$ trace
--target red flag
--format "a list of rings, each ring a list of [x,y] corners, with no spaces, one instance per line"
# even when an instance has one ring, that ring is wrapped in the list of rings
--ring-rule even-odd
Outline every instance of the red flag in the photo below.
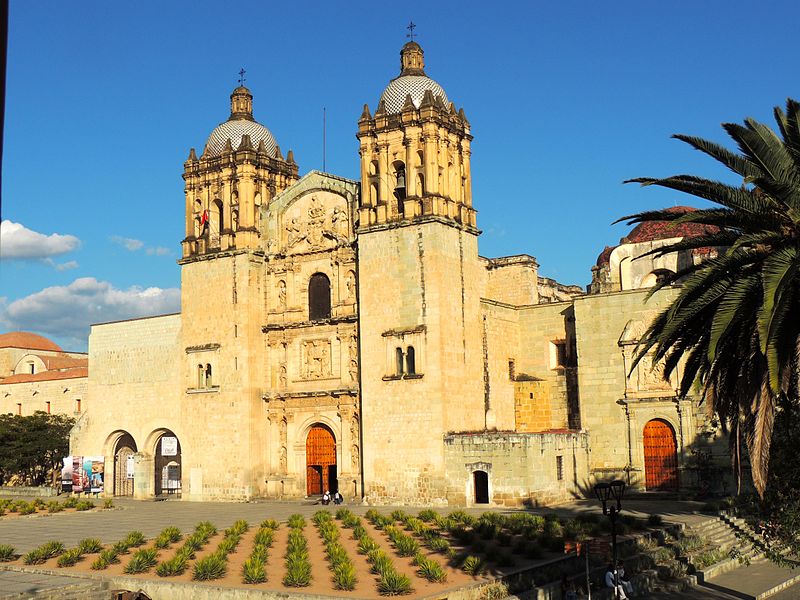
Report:
[[[209,220],[208,210],[204,210],[201,216],[201,229],[205,227]]]

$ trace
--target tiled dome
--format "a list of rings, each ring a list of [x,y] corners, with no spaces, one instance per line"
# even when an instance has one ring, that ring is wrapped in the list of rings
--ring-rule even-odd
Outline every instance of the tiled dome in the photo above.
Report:
[[[231,140],[233,150],[237,149],[240,144],[243,135],[249,135],[255,149],[262,140],[268,154],[273,157],[277,144],[272,133],[264,126],[252,120],[244,119],[234,119],[222,123],[213,130],[207,141],[207,150],[210,156],[219,156],[224,150],[227,140]]]
[[[0,348],[12,347],[25,349],[61,352],[62,350],[59,346],[50,340],[42,336],[28,332],[17,331],[0,335]]]
[[[391,81],[382,94],[380,100],[384,102],[387,113],[400,113],[406,98],[410,93],[414,107],[419,108],[426,90],[431,90],[434,96],[441,98],[447,106],[449,101],[443,88],[435,80],[423,75],[401,75]]]

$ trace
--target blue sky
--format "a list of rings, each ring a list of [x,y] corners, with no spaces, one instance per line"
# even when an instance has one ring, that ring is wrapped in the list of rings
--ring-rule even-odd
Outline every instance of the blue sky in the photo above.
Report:
[[[725,142],[720,123],[750,116],[772,123],[772,108],[798,95],[796,32],[800,3],[719,1],[511,2],[404,2],[402,7],[370,2],[58,2],[11,0],[2,193],[0,330],[25,329],[49,336],[69,349],[85,349],[89,323],[179,310],[179,243],[183,235],[182,165],[191,146],[201,150],[210,131],[229,114],[229,96],[244,66],[257,119],[272,130],[283,151],[293,148],[301,173],[322,167],[322,107],[327,108],[327,171],[348,177],[358,177],[356,123],[365,102],[374,110],[384,85],[399,72],[399,51],[412,18],[425,53],[427,71],[466,112],[473,129],[473,191],[484,257],[528,252],[539,260],[541,273],[565,283],[588,284],[591,267],[604,246],[616,244],[628,229],[611,221],[638,210],[698,202],[666,191],[621,185],[624,178],[690,173],[729,178],[715,163],[668,136],[679,131]]]

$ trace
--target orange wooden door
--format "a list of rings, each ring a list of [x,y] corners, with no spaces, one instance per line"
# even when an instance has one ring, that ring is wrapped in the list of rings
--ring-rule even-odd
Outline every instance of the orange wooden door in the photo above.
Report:
[[[674,430],[668,422],[658,419],[648,421],[644,429],[644,437],[643,442],[644,446],[646,490],[678,490],[677,444]]]
[[[330,429],[322,425],[314,425],[309,432],[306,445],[307,483],[307,495],[320,495],[325,491],[322,487],[330,487],[328,480],[329,467],[336,464],[336,446],[334,436]]]

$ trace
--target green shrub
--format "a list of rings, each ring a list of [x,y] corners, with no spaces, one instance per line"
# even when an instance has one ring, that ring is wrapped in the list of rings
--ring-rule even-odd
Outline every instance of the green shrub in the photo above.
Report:
[[[360,538],[358,548],[358,552],[361,554],[369,554],[370,552],[380,548],[379,544],[370,538],[366,534]]]
[[[184,573],[188,565],[188,560],[190,559],[185,552],[178,551],[175,556],[171,559],[161,563],[156,569],[156,574],[160,577],[176,576]]]
[[[177,527],[171,526],[164,529],[154,541],[154,546],[159,549],[163,549],[167,548],[172,544],[180,540],[182,536],[180,531]]]
[[[145,544],[146,539],[141,531],[132,531],[125,537],[124,542],[128,548],[134,547],[138,547]]]
[[[274,530],[270,528],[262,528],[256,533],[254,540],[254,545],[259,546],[265,546],[269,547],[273,544],[274,536]]]
[[[354,589],[357,583],[357,579],[354,566],[351,562],[343,562],[335,567],[333,575],[333,580],[335,589],[349,591]]]
[[[80,550],[81,554],[91,554],[100,552],[103,549],[102,544],[99,539],[93,538],[87,538],[80,541],[78,545],[78,549]]]
[[[114,502],[112,498],[106,498],[103,502],[103,508],[105,509],[109,509],[114,508]]]
[[[13,546],[2,544],[0,544],[0,562],[10,562],[16,559],[15,553],[15,549]]]
[[[100,558],[108,564],[114,564],[119,563],[118,552],[114,547],[101,551],[99,558]]]
[[[228,531],[235,534],[242,535],[249,530],[249,525],[247,521],[242,519],[239,519],[230,527]]]
[[[309,585],[311,580],[311,564],[308,559],[307,555],[288,555],[286,559],[286,574],[283,579],[283,584],[289,587],[305,587]]]
[[[375,574],[381,575],[386,571],[394,569],[391,558],[381,549],[377,549],[371,551],[367,556],[369,561],[371,564],[371,572]]]
[[[418,568],[417,573],[422,577],[431,582],[444,582],[447,576],[444,570],[439,563],[432,559],[428,558],[421,554],[415,555],[415,562]]]
[[[657,513],[649,515],[647,520],[649,525],[656,527],[663,525],[663,517]]]
[[[55,500],[47,501],[46,507],[48,512],[52,514],[60,512],[64,510],[64,508],[59,502]]]
[[[352,535],[353,539],[359,540],[367,534],[366,530],[363,526],[359,524],[360,525],[355,525],[352,529]]]
[[[435,520],[438,515],[437,512],[430,509],[426,509],[418,512],[418,518],[425,522],[430,522]]]
[[[27,553],[23,558],[23,563],[30,565],[43,563],[47,560],[63,553],[64,551],[64,545],[60,542],[54,541],[50,541]]]
[[[17,512],[21,515],[29,515],[37,512],[37,508],[34,504],[30,503],[21,503],[17,508]]]
[[[295,529],[300,529],[304,528],[306,524],[305,520],[303,516],[299,514],[294,514],[289,517],[288,522],[289,527]]]
[[[215,553],[198,560],[194,565],[193,572],[193,579],[199,581],[216,580],[225,576],[227,569],[227,563],[226,558]]]
[[[242,567],[242,574],[244,583],[251,584],[256,584],[266,582],[267,578],[264,561],[252,557],[245,561]]]
[[[279,528],[279,524],[276,520],[272,519],[266,519],[260,523],[260,529],[267,529],[276,530]]]
[[[157,564],[158,549],[154,548],[150,548],[148,549],[142,549],[138,550],[132,555],[131,559],[125,567],[124,572],[127,574],[144,573]]]
[[[685,555],[704,546],[705,542],[699,535],[685,535],[676,541],[673,545],[679,552],[681,555]]]
[[[404,511],[400,510],[395,510],[390,514],[391,518],[395,521],[403,521],[409,516]]]
[[[479,575],[483,571],[485,566],[483,560],[479,557],[472,555],[466,558],[463,562],[461,567],[463,571],[470,575],[475,576]]]
[[[378,590],[381,595],[388,596],[404,595],[410,593],[412,589],[411,583],[407,575],[399,574],[394,569],[385,571],[380,577],[378,585]]]
[[[75,505],[76,511],[86,511],[95,508],[95,503],[90,500],[81,500]]]
[[[445,539],[441,537],[436,537],[427,541],[426,546],[430,549],[437,552],[446,552],[450,547],[449,542]]]
[[[307,541],[300,529],[293,529],[289,532],[289,536],[287,542],[287,554],[293,554],[307,552]]]
[[[69,509],[74,508],[76,507],[79,501],[79,499],[78,498],[73,496],[68,498],[64,500],[62,504],[65,509]]]
[[[713,548],[699,553],[692,557],[692,562],[695,567],[700,570],[704,569],[725,559],[727,556],[725,552],[717,548]]]
[[[59,556],[57,563],[57,567],[66,567],[75,565],[82,557],[82,553],[79,548],[74,548],[64,552],[64,553]]]

